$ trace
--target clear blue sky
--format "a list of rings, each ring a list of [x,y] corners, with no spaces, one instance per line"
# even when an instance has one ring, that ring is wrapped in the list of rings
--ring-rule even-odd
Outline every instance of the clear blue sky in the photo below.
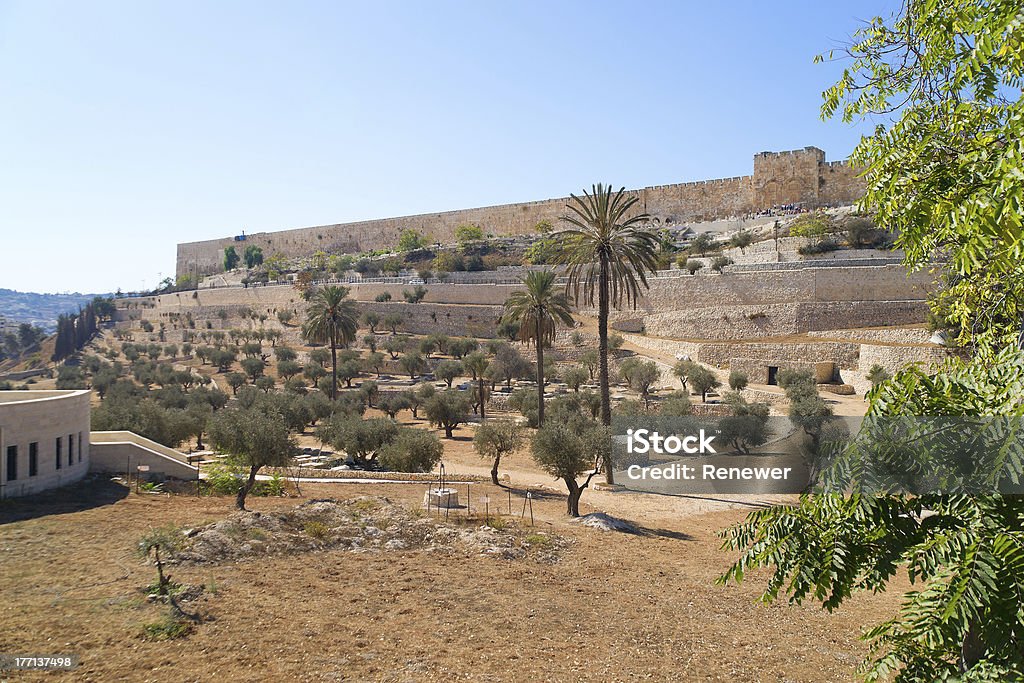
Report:
[[[857,2],[405,2],[68,2],[0,0],[0,287],[39,291],[105,291],[149,287],[174,270],[175,243],[235,234],[563,196],[600,180],[630,187],[749,174],[754,152],[819,146],[833,159],[846,157],[866,128],[819,121],[820,92],[837,78],[842,64],[813,65],[812,56],[843,43],[862,20],[893,11],[891,1]]]

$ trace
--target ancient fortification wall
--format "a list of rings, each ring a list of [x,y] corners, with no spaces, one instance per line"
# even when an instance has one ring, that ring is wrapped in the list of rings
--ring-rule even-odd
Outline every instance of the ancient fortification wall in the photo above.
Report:
[[[811,207],[850,204],[861,196],[864,186],[855,169],[845,162],[825,162],[825,152],[813,146],[800,150],[781,152],[762,152],[754,156],[754,175],[723,179],[650,187],[633,191],[640,199],[640,208],[662,225],[706,221],[751,213],[776,205],[798,203]],[[232,245],[242,247],[252,244],[262,247],[265,255],[280,253],[290,257],[303,257],[320,250],[330,253],[355,253],[394,246],[401,231],[408,228],[419,230],[434,241],[451,242],[456,226],[470,223],[479,225],[486,232],[503,235],[532,233],[540,220],[556,221],[565,211],[567,197],[531,202],[252,234],[238,242],[234,236],[178,245],[176,271],[179,276],[190,273],[210,274],[221,270],[223,248]]]

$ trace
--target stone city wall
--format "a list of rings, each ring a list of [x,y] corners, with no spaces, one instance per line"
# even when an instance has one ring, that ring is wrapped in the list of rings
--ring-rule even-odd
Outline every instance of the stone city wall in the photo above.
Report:
[[[406,229],[419,230],[430,240],[445,243],[454,242],[454,230],[462,224],[476,224],[492,235],[510,235],[531,233],[542,219],[556,223],[565,212],[567,197],[546,200],[269,232],[232,236],[177,245],[176,275],[196,274],[205,275],[222,271],[223,249],[233,245],[239,253],[248,245],[258,245],[266,256],[279,253],[289,257],[304,257],[320,250],[330,253],[354,253],[394,247],[401,232]],[[851,203],[862,196],[864,184],[848,164],[826,162],[824,151],[813,147],[780,153],[764,152],[754,155],[754,175],[651,187],[631,191],[639,200],[637,209],[649,213],[656,224],[662,225],[711,220],[752,213],[777,204],[800,203],[810,207]]]

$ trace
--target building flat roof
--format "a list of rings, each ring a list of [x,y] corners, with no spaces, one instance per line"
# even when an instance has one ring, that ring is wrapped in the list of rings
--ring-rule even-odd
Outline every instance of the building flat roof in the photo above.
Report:
[[[87,393],[90,390],[80,389],[76,390],[24,390],[0,391],[0,404],[20,403],[59,398]]]

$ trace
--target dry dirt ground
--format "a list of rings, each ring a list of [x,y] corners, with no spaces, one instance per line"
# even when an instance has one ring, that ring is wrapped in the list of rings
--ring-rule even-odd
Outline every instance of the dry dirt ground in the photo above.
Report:
[[[714,581],[731,557],[720,550],[715,532],[742,518],[746,509],[709,501],[651,505],[632,517],[644,530],[638,535],[604,532],[566,522],[562,495],[539,492],[534,502],[535,530],[523,519],[525,535],[541,529],[570,541],[555,564],[458,552],[328,550],[170,568],[175,580],[207,587],[203,597],[191,604],[202,620],[189,637],[153,643],[140,637],[142,624],[158,619],[162,607],[145,602],[143,588],[153,582],[156,572],[133,554],[136,542],[147,529],[167,523],[189,527],[224,519],[232,512],[230,499],[130,493],[118,483],[102,481],[21,502],[3,502],[0,516],[0,653],[79,654],[82,664],[71,673],[0,673],[4,680],[159,681],[711,681],[848,681],[866,648],[856,638],[864,625],[876,623],[896,609],[897,595],[860,596],[831,616],[813,606],[762,605],[757,601],[765,574],[752,574],[743,586],[716,587]],[[411,507],[422,502],[423,485],[303,484],[301,497],[250,499],[250,509],[267,512],[293,507],[309,499],[381,495]],[[620,494],[587,492],[582,500],[586,512],[596,505],[620,515],[638,502]],[[474,504],[484,492],[505,513],[508,499],[504,489],[474,484]],[[518,519],[522,498],[517,496],[512,507]]]

